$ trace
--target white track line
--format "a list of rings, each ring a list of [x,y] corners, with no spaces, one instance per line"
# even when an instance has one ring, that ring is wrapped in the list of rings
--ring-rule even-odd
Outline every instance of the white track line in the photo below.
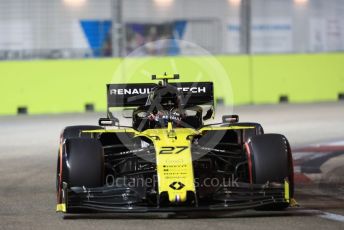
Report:
[[[336,214],[328,212],[322,212],[322,214],[318,215],[318,216],[322,218],[336,221],[341,222],[343,222],[344,224],[344,216],[339,214]]]
[[[344,216],[339,214],[332,213],[314,209],[305,209],[303,210],[297,210],[294,212],[299,213],[304,213],[311,214],[313,216],[319,217],[325,219],[331,220],[344,223]]]
[[[344,140],[339,140],[341,141],[337,141],[323,142],[315,144],[308,145],[311,146],[315,147],[324,146],[344,146]]]

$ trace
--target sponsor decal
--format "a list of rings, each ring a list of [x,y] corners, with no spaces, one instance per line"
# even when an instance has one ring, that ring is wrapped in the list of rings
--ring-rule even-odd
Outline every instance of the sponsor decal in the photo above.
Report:
[[[174,182],[172,183],[168,186],[174,190],[180,190],[186,186],[182,183],[180,182]]]
[[[148,94],[153,90],[150,88],[118,88],[116,89],[110,89],[110,95],[133,95]],[[195,94],[200,93],[206,93],[206,87],[178,87],[177,89],[181,92],[185,93],[190,92]]]
[[[206,93],[206,87],[178,87],[177,89],[181,92],[187,92],[196,93],[194,94],[199,93]]]
[[[135,95],[144,94],[148,94],[152,91],[151,90],[150,88],[138,88],[130,89],[124,88],[121,88],[117,89],[110,89],[110,95]]]

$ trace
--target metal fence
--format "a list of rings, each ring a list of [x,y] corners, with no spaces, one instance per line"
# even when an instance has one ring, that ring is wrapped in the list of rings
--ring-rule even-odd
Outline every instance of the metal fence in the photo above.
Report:
[[[344,50],[344,1],[340,0],[187,0],[51,0],[18,0],[14,1],[0,0],[0,60],[29,59],[53,59],[96,58],[116,56],[125,56],[145,45],[147,46],[138,55],[198,55],[189,47],[180,47],[172,42],[176,40],[185,40],[196,44],[213,54],[269,53],[301,53],[324,52],[340,52]],[[170,44],[159,42],[163,39],[170,39]]]

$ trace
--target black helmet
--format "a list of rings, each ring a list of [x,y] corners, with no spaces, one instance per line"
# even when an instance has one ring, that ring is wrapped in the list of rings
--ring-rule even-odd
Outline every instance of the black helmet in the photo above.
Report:
[[[161,108],[169,110],[173,108],[180,108],[181,106],[181,97],[180,93],[176,87],[169,85],[165,85],[167,86],[158,86],[152,90],[152,91],[149,96],[146,104],[149,105],[154,105],[154,107]]]

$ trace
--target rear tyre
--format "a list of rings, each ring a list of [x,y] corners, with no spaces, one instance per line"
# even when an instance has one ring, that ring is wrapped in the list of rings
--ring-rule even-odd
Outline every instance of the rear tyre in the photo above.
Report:
[[[250,178],[250,183],[263,184],[270,182],[284,183],[284,180],[288,180],[289,184],[289,196],[292,198],[294,194],[293,167],[291,151],[288,141],[283,135],[277,134],[264,134],[251,137],[249,141],[246,143],[246,147],[248,155]],[[266,205],[258,209],[269,210],[282,210],[288,207],[289,203],[285,202],[281,202],[270,205]]]
[[[261,135],[265,133],[264,132],[263,128],[259,123],[245,122],[242,122],[237,124],[237,125],[242,126],[247,126],[254,127],[254,129],[244,129],[243,132],[243,143],[245,143],[252,137],[257,135]]]
[[[61,134],[61,138],[63,139],[74,138],[91,138],[92,136],[92,134],[88,133],[82,133],[82,131],[87,130],[92,130],[103,129],[103,128],[99,126],[85,125],[80,125],[78,126],[69,126],[65,127]]]
[[[260,123],[246,122],[241,122],[239,123],[234,123],[229,125],[230,126],[246,126],[253,127],[255,128],[243,129],[242,133],[241,142],[243,144],[247,142],[250,138],[257,135],[261,135],[264,134],[264,130]],[[229,126],[227,125],[223,125],[224,127]]]

